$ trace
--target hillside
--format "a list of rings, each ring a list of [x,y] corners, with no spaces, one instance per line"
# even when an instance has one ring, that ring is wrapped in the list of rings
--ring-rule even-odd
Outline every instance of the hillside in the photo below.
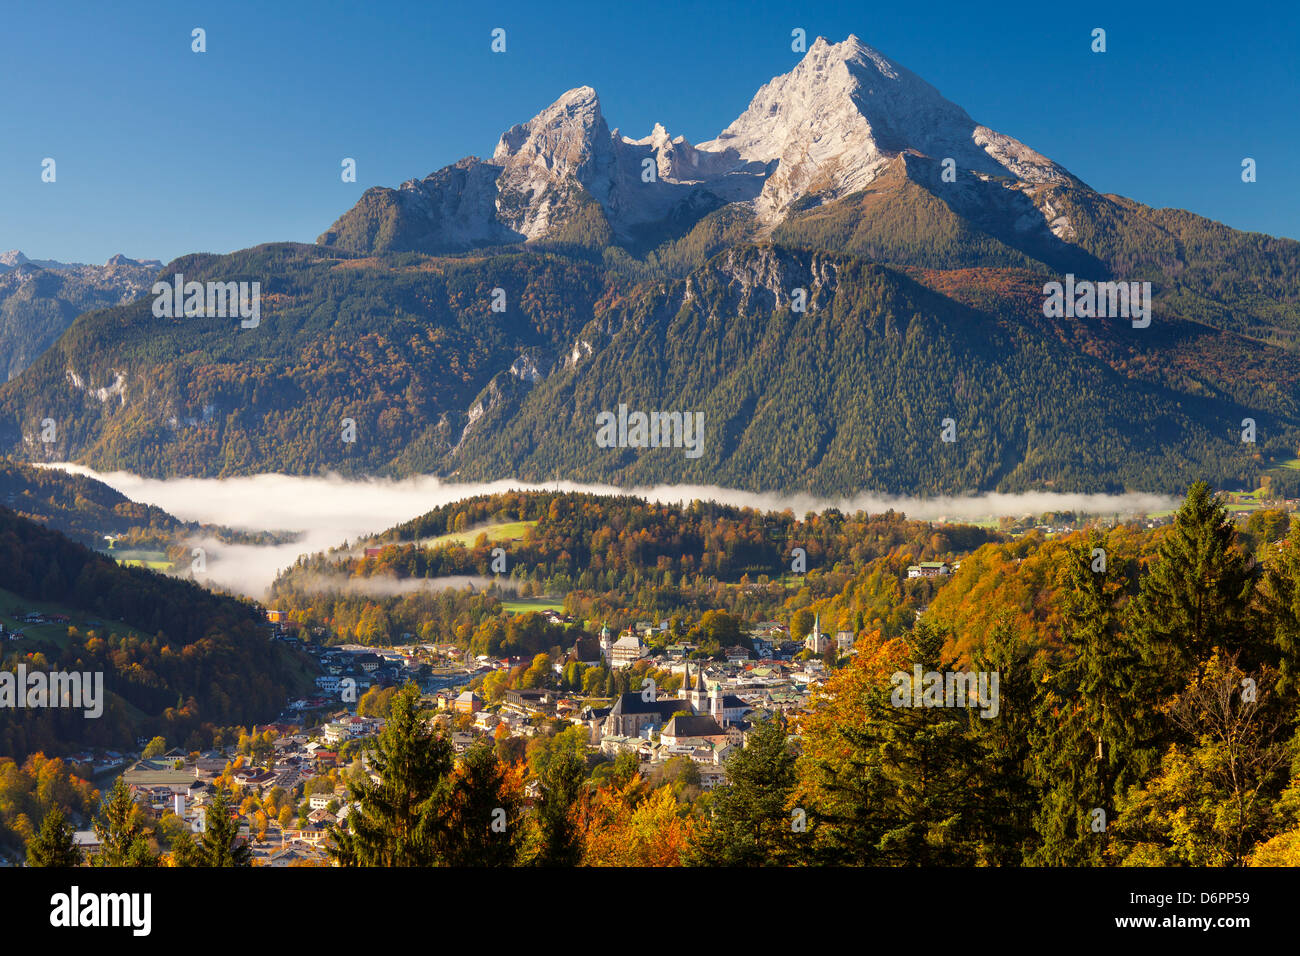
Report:
[[[213,727],[263,722],[276,716],[288,696],[309,684],[305,662],[281,644],[270,642],[257,606],[209,592],[198,585],[141,569],[123,567],[39,524],[0,507],[0,587],[22,606],[3,608],[11,623],[20,611],[44,610],[70,618],[62,629],[34,628],[28,636],[3,644],[3,668],[12,671],[23,662],[29,671],[70,670],[102,673],[107,699],[102,717],[87,719],[79,709],[0,709],[0,757],[22,758],[36,750],[55,755],[92,747],[130,748],[137,737],[160,735],[191,747],[210,739]]]

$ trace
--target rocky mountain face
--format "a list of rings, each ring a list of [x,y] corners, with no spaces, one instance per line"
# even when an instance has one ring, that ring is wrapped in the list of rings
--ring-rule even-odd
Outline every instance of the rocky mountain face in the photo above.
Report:
[[[100,266],[44,260],[31,260],[18,250],[0,253],[0,376],[10,380],[27,367],[84,311],[116,305],[137,298],[148,290],[163,263],[156,260],[136,261],[117,254]]]
[[[761,87],[748,108],[715,139],[694,145],[660,125],[638,140],[608,126],[595,90],[581,86],[502,135],[489,159],[471,157],[396,189],[371,189],[312,246],[275,243],[224,256],[190,255],[168,266],[194,280],[260,282],[261,326],[245,331],[219,317],[157,318],[144,298],[81,316],[26,372],[0,389],[0,453],[162,476],[259,473],[436,474],[461,478],[712,484],[759,490],[928,494],[986,490],[1181,491],[1195,477],[1229,488],[1263,480],[1300,495],[1300,473],[1288,468],[1300,439],[1300,243],[1237,231],[1191,214],[1100,194],[1030,147],[981,125],[911,72],[853,38],[834,44],[819,38],[796,68]],[[1043,309],[1046,284],[1065,277],[1150,284],[1150,322],[1052,317]],[[703,445],[694,448],[597,444],[596,417],[623,409],[702,415]],[[53,442],[40,438],[45,416],[60,425]],[[1256,423],[1258,441],[1242,443],[1243,419]],[[355,425],[355,441],[339,439],[343,420]]]
[[[1020,193],[1045,184],[1076,182],[1064,169],[1013,138],[984,127],[922,79],[851,36],[837,45],[819,37],[797,67],[760,88],[747,110],[713,140],[694,145],[657,124],[648,136],[635,140],[608,127],[594,88],[571,89],[532,119],[505,131],[489,161],[470,158],[394,190],[372,189],[320,239],[321,243],[359,252],[410,250],[437,253],[512,242],[593,240],[633,246],[646,235],[684,234],[710,211],[736,203],[769,229],[786,218],[797,204],[829,202],[865,189],[904,155],[950,163],[955,174],[1003,183]]]

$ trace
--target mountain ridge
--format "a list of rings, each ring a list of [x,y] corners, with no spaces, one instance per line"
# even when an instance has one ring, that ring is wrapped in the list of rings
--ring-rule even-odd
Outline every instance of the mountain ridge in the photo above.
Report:
[[[1300,445],[1300,243],[1237,231],[1194,215],[1100,194],[1030,147],[981,126],[922,80],[853,38],[834,45],[819,38],[799,66],[763,87],[724,138],[695,146],[658,124],[639,140],[608,127],[593,87],[575,87],[530,120],[504,131],[489,159],[470,157],[395,190],[369,189],[316,245],[274,243],[222,256],[191,254],[167,266],[194,281],[259,282],[264,302],[260,329],[245,332],[216,316],[155,317],[144,299],[82,316],[23,376],[0,389],[0,449],[27,460],[65,460],[146,474],[340,473],[727,485],[744,489],[940,494],[987,490],[1178,491],[1196,477],[1230,488],[1266,479],[1300,492],[1300,474],[1286,465]],[[594,442],[595,415],[622,406],[707,413],[708,454],[692,459],[671,448],[602,448]],[[1071,273],[1082,279],[1150,282],[1152,321],[1049,319],[1042,308],[1047,284]],[[840,138],[789,151],[841,115]],[[1258,445],[1239,440],[1246,417],[1259,424]],[[938,437],[944,421],[960,426],[957,442]],[[40,439],[46,416],[59,423],[54,441]],[[353,443],[340,438],[345,420],[357,429]]]

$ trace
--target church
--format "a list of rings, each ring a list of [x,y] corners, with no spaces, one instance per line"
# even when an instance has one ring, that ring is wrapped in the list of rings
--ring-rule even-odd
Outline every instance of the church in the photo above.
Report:
[[[752,708],[736,695],[722,694],[721,683],[714,681],[711,689],[706,688],[702,666],[697,666],[693,684],[688,661],[679,697],[646,700],[639,691],[620,695],[606,715],[599,711],[593,713],[593,730],[599,728],[599,736],[614,736],[637,737],[660,732],[676,713],[686,711],[693,716],[710,717],[717,725],[720,732],[729,725],[741,721]]]

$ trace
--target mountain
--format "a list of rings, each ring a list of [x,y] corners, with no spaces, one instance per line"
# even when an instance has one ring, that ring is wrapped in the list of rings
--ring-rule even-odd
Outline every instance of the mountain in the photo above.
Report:
[[[156,260],[137,261],[116,254],[102,266],[29,259],[18,250],[0,253],[0,375],[9,380],[24,369],[62,333],[78,315],[86,311],[127,302],[141,295],[150,287],[162,264]]]
[[[779,222],[801,200],[831,201],[866,188],[904,154],[953,159],[963,172],[1008,180],[1018,189],[1073,180],[1066,171],[1014,139],[983,127],[923,80],[852,37],[837,45],[818,38],[798,67],[761,88],[746,111],[714,140],[693,146],[657,124],[649,136],[635,140],[608,128],[595,90],[587,86],[571,90],[528,122],[503,133],[489,162],[471,157],[397,190],[371,189],[318,242],[357,252],[418,251],[433,253],[521,241],[631,243],[675,225],[678,233],[721,205],[739,202],[763,224]]]
[[[146,299],[83,315],[27,372],[0,390],[0,449],[27,460],[70,460],[157,476],[257,473],[440,474],[463,478],[711,483],[763,491],[942,493],[988,490],[1179,491],[1193,478],[1300,493],[1300,473],[1289,466],[1300,444],[1300,243],[1235,230],[1197,216],[1099,193],[1034,149],[980,124],[910,71],[851,37],[840,44],[818,39],[795,69],[761,87],[748,108],[715,139],[695,145],[659,126],[639,140],[608,127],[595,90],[581,86],[501,136],[490,160],[471,157],[396,189],[371,189],[313,245],[274,244],[223,256],[187,255],[166,268],[196,282],[260,282],[263,313],[256,330],[219,317],[157,318]],[[1045,285],[1069,274],[1083,281],[1151,282],[1151,323],[1044,316]],[[704,414],[703,451],[598,447],[595,416],[620,408]],[[1256,422],[1256,442],[1241,441],[1245,418]],[[42,420],[57,422],[55,440],[41,441]]]

